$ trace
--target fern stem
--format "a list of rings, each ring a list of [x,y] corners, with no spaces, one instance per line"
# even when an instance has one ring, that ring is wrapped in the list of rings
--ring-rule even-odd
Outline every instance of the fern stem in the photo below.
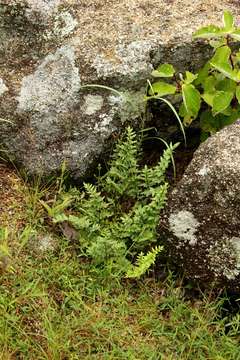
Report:
[[[165,140],[159,137],[148,137],[148,139],[155,139],[160,141],[169,149],[172,163],[173,167],[174,177],[175,180],[176,178],[176,168],[172,149]],[[175,146],[175,147],[179,146],[180,143],[176,143]]]
[[[88,85],[83,85],[80,87],[80,91],[81,89],[90,88],[98,88],[106,90],[113,92],[119,96],[123,98],[125,97],[124,94],[119,91],[115,89],[104,85],[96,84],[86,84]]]

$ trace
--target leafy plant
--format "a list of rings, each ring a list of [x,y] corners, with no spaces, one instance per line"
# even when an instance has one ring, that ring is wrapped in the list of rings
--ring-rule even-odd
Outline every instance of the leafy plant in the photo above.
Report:
[[[172,154],[177,145],[170,144],[164,152],[162,157],[157,165],[151,168],[139,165],[141,153],[140,146],[140,140],[131,128],[127,128],[126,138],[118,142],[110,163],[110,167],[106,174],[98,179],[97,185],[84,184],[84,190],[73,189],[55,203],[54,207],[44,204],[46,210],[55,223],[61,224],[74,229],[76,240],[82,255],[91,258],[95,265],[109,269],[111,273],[138,277],[145,273],[154,262],[157,255],[163,248],[155,246],[157,240],[156,231],[160,210],[164,207],[168,186],[165,180],[165,172],[172,159]],[[69,206],[71,202],[71,213],[69,213]],[[133,266],[135,259],[137,259],[136,265]]]
[[[214,25],[207,26],[200,29],[193,34],[194,39],[200,38],[206,39],[213,49],[213,55],[199,71],[195,74],[187,70],[184,75],[177,72],[171,64],[162,64],[157,69],[152,72],[152,76],[157,80],[150,85],[146,100],[157,99],[167,95],[181,95],[182,102],[179,108],[179,114],[182,119],[185,126],[190,125],[193,120],[200,118],[200,123],[203,139],[237,120],[240,115],[240,54],[239,47],[237,43],[240,39],[240,28],[235,26],[233,16],[229,11],[225,11],[223,17],[223,26],[219,27]],[[173,82],[166,81],[170,79]]]

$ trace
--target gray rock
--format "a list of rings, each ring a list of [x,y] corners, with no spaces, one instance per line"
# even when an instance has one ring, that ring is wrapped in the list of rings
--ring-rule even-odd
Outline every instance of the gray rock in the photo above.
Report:
[[[78,68],[75,65],[75,57],[74,48],[69,46],[59,48],[54,54],[48,55],[37,68],[33,74],[23,77],[20,92],[18,99],[18,111],[23,112],[31,112],[38,115],[45,114],[58,113],[62,111],[69,111],[73,105],[78,102],[78,93],[80,89],[80,77]]]
[[[82,178],[89,174],[102,154],[106,154],[111,145],[114,132],[121,133],[126,121],[141,122],[141,113],[144,107],[143,96],[146,81],[154,67],[162,62],[171,62],[180,70],[200,65],[207,56],[209,49],[202,43],[192,42],[191,35],[194,30],[205,24],[221,22],[222,10],[227,7],[236,13],[238,9],[236,5],[229,5],[228,1],[184,0],[171,1],[171,7],[167,0],[126,0],[119,2],[112,0],[92,0],[88,1],[70,0],[2,0],[0,8],[0,71],[1,75],[0,88],[1,99],[0,107],[1,117],[13,121],[14,125],[0,124],[0,142],[7,150],[10,157],[21,165],[30,173],[41,173],[46,175],[57,171],[65,159],[73,176]],[[124,96],[97,88],[80,89],[81,85],[96,83],[111,86],[120,90]]]
[[[57,8],[62,1],[60,0],[26,0],[26,4],[32,11],[36,11],[42,14],[44,15],[42,16],[51,16],[52,12]]]
[[[79,70],[75,63],[75,55],[74,48],[70,46],[63,46],[54,53],[47,56],[33,74],[25,76],[22,80],[20,92],[17,98],[18,104],[16,111],[21,116],[29,114],[28,125],[17,131],[15,138],[5,139],[9,149],[14,149],[14,153],[22,159],[26,168],[31,173],[49,174],[60,169],[62,162],[65,160],[70,168],[73,176],[77,178],[87,175],[89,171],[106,147],[105,142],[113,132],[118,132],[124,122],[126,115],[124,108],[125,98],[104,92],[100,94],[89,94],[80,91],[81,84]],[[130,105],[126,113],[130,114]],[[133,112],[130,118],[134,118]],[[135,116],[139,116],[139,111]]]
[[[12,16],[16,18],[17,16],[20,21],[20,17],[24,17],[30,21],[30,22],[47,23],[50,18],[57,10],[59,5],[60,5],[65,1],[59,0],[5,0],[1,0],[1,9],[4,13]]]
[[[215,283],[216,286],[222,287],[226,286],[240,292],[240,191],[240,124],[238,122],[225,128],[200,145],[194,156],[183,177],[169,196],[167,206],[160,220],[159,231],[160,239],[164,240],[169,251],[170,258],[181,267],[187,277],[209,284]]]

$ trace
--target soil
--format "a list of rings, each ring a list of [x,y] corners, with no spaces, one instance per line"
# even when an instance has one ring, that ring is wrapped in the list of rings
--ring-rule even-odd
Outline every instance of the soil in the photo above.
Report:
[[[0,227],[6,226],[10,227],[13,226],[18,228],[22,226],[24,222],[24,214],[25,200],[23,195],[23,191],[24,185],[23,181],[17,174],[16,169],[12,168],[4,163],[0,163]]]

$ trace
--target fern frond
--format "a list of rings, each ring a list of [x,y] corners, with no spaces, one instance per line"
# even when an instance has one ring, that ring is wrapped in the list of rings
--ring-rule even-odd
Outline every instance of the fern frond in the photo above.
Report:
[[[104,233],[103,232],[102,236],[97,237],[96,241],[90,246],[89,246],[87,250],[87,254],[90,255],[93,260],[96,264],[102,264],[106,263],[109,259],[112,259],[117,260],[125,257],[126,250],[126,246],[123,242],[111,238],[111,232],[108,231]]]
[[[157,256],[163,249],[163,247],[161,246],[157,246],[146,254],[145,255],[141,252],[138,256],[135,266],[131,266],[133,267],[127,271],[126,276],[128,278],[138,278],[145,274],[150,267],[154,264]]]
[[[110,194],[116,194],[120,196],[124,195],[127,196],[135,196],[138,191],[138,167],[139,153],[140,145],[136,135],[132,128],[128,127],[126,130],[126,137],[125,141],[120,140],[117,145],[112,157],[112,161],[110,163],[110,168],[105,179],[104,184],[104,190]]]
[[[132,245],[132,252],[133,254],[140,250],[144,249],[145,246],[155,242],[157,238],[156,229],[159,219],[160,211],[164,206],[166,201],[168,184],[166,183],[154,189],[150,189],[150,194],[152,197],[151,202],[144,204],[141,202],[136,203],[132,211],[127,214],[125,214],[121,217],[118,229],[117,228],[118,236],[127,241],[131,240]]]
[[[175,150],[178,145],[178,143],[174,145],[171,142],[168,147],[165,149],[163,154],[160,159],[159,163],[155,166],[151,168],[149,168],[146,166],[144,167],[139,175],[143,188],[145,188],[144,193],[141,195],[148,196],[149,196],[150,191],[149,190],[162,184],[165,180],[165,174],[168,167],[172,160],[174,150]]]
[[[88,183],[84,183],[84,188],[86,192],[90,197],[94,197],[98,194],[101,194],[97,192],[97,190],[96,186],[95,186],[92,184]]]
[[[55,223],[60,223],[65,221],[77,231],[77,237],[82,254],[91,258],[93,263],[103,268],[122,275],[127,273],[126,277],[133,277],[137,278],[144,274],[154,264],[157,255],[163,247],[156,247],[145,254],[157,241],[157,228],[160,212],[165,204],[168,185],[165,181],[165,172],[171,161],[173,152],[177,145],[170,144],[164,152],[158,164],[151,168],[139,166],[140,148],[140,143],[134,131],[129,127],[126,131],[126,141],[119,141],[113,155],[108,172],[104,176],[99,177],[97,185],[85,183],[83,191],[74,189],[69,192],[67,197],[60,199],[53,210],[48,204],[42,203]],[[65,211],[71,201],[71,214]],[[136,265],[132,267],[131,262],[137,257]]]
[[[61,198],[54,202],[52,206],[48,205],[48,204],[46,201],[40,200],[39,201],[44,208],[48,214],[48,216],[53,218],[58,215],[62,213],[66,209],[73,203],[74,199],[69,193],[63,193],[61,197]]]

